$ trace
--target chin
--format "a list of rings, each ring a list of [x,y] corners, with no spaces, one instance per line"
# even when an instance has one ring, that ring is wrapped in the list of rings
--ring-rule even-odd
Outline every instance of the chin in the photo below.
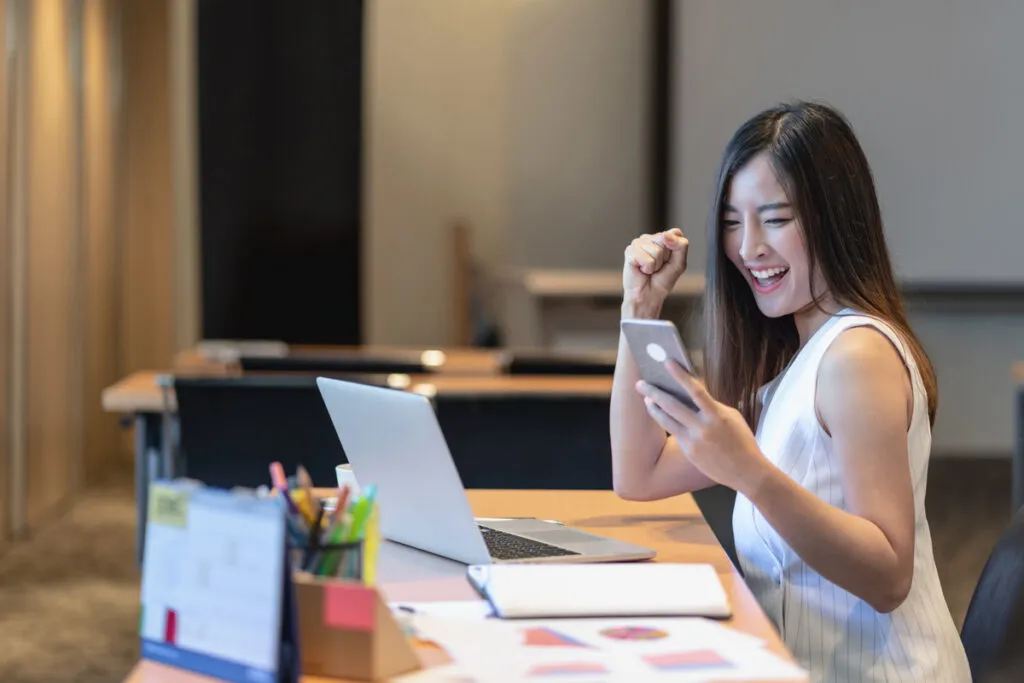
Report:
[[[762,314],[769,318],[780,318],[793,313],[794,309],[791,307],[779,304],[775,302],[765,301],[758,297],[756,300],[757,305]]]
[[[779,318],[794,314],[802,308],[794,299],[785,292],[776,291],[769,295],[762,295],[758,293],[752,287],[752,291],[757,306],[763,315],[770,318]]]

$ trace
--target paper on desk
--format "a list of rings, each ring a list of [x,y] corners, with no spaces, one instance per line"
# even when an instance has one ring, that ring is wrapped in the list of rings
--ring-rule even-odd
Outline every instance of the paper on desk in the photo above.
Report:
[[[760,682],[776,681],[788,683],[807,683],[807,673],[760,649],[740,653],[712,650],[698,650],[686,652],[671,652],[643,657],[630,657],[624,654],[595,652],[579,653],[560,652],[528,653],[513,658],[507,657],[481,656],[469,661],[423,670],[395,679],[399,683],[523,683],[549,678],[567,678],[579,681],[606,680],[611,679],[635,682],[712,683],[756,680]]]
[[[457,619],[466,619],[473,620],[489,618],[493,616],[493,611],[489,603],[483,600],[467,600],[463,601],[393,602],[388,605],[393,612]]]
[[[474,675],[472,671],[459,664],[448,664],[423,669],[388,679],[395,683],[477,683],[483,680]]]
[[[696,618],[625,619],[488,620],[482,621],[437,618],[421,615],[412,620],[419,636],[439,644],[473,679],[518,681],[549,675],[574,673],[621,676],[627,680],[662,680],[671,675],[673,681],[748,680],[806,681],[806,673],[765,650],[761,640],[707,620]]]
[[[480,638],[491,639],[505,648],[550,650],[559,648],[586,649],[605,652],[625,652],[633,655],[670,649],[695,649],[721,646],[759,648],[765,644],[762,640],[704,618],[629,618],[607,619],[585,618],[528,620],[488,620],[486,626],[470,619],[446,618],[447,614],[424,611],[415,614],[412,623],[422,637],[437,642],[459,660],[464,649],[476,650]],[[428,610],[431,603],[421,603]]]
[[[692,617],[670,618],[631,618],[603,618],[544,619],[540,620],[515,620],[508,622],[517,628],[524,644],[554,642],[561,638],[601,651],[623,651],[631,653],[664,650],[668,648],[691,649],[724,645],[732,646],[761,647],[765,644],[761,639],[703,618]]]

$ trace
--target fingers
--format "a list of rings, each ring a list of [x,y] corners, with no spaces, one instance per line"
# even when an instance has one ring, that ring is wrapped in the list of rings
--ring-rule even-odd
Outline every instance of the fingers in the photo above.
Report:
[[[694,410],[667,392],[640,380],[637,384],[637,390],[645,399],[649,413],[651,403],[673,420],[688,429],[701,427],[700,420]]]
[[[636,268],[642,273],[651,275],[659,271],[667,265],[673,272],[681,272],[685,270],[688,241],[683,235],[681,230],[675,228],[668,231],[651,235],[642,235],[633,240],[627,248],[625,253],[627,265]]]
[[[635,243],[626,250],[626,260],[628,265],[638,268],[642,272],[649,275],[654,273],[657,269],[658,265],[653,257],[645,251],[641,249]]]
[[[681,434],[685,434],[686,428],[667,413],[652,399],[645,397],[645,406],[649,415],[657,423],[668,433],[674,435],[679,439]]]
[[[639,249],[651,256],[659,267],[667,261],[672,252],[664,246],[657,243],[651,238],[642,238],[637,245]]]
[[[652,236],[655,242],[664,246],[671,251],[681,251],[687,248],[689,243],[687,239],[679,228],[673,228],[669,230]]]
[[[665,363],[667,369],[672,376],[678,381],[693,400],[702,413],[711,415],[717,406],[717,402],[711,396],[702,382],[692,375],[687,372],[675,361],[670,360]]]

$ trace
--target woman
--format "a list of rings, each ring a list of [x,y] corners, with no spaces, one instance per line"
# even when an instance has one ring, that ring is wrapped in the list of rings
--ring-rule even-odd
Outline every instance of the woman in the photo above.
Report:
[[[720,483],[737,491],[733,522],[737,553],[748,585],[798,661],[810,671],[814,681],[970,681],[966,657],[940,588],[925,511],[926,474],[937,395],[935,376],[927,356],[908,325],[885,244],[880,210],[867,160],[847,121],[833,109],[819,104],[799,103],[767,109],[742,125],[725,148],[709,229],[705,332],[706,386],[670,362],[670,371],[701,408],[697,413],[642,380],[622,339],[612,396],[611,428],[615,490],[622,498],[656,500]],[[623,318],[657,318],[667,294],[686,267],[687,240],[679,230],[634,239],[625,252]]]

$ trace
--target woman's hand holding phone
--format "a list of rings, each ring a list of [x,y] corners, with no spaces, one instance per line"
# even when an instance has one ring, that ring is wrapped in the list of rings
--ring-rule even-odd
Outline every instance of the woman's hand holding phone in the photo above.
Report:
[[[642,235],[633,240],[626,249],[623,276],[624,299],[623,306],[624,317],[637,318],[656,318],[660,313],[662,305],[687,267],[688,241],[678,227],[664,232]]]
[[[675,361],[667,361],[664,367],[691,399],[697,410],[683,402],[669,392],[643,381],[637,383],[636,390],[643,398],[648,413],[666,432],[675,437],[684,456],[706,477],[751,497],[773,466],[758,447],[755,435],[738,410],[714,400],[701,381],[687,372]]]

